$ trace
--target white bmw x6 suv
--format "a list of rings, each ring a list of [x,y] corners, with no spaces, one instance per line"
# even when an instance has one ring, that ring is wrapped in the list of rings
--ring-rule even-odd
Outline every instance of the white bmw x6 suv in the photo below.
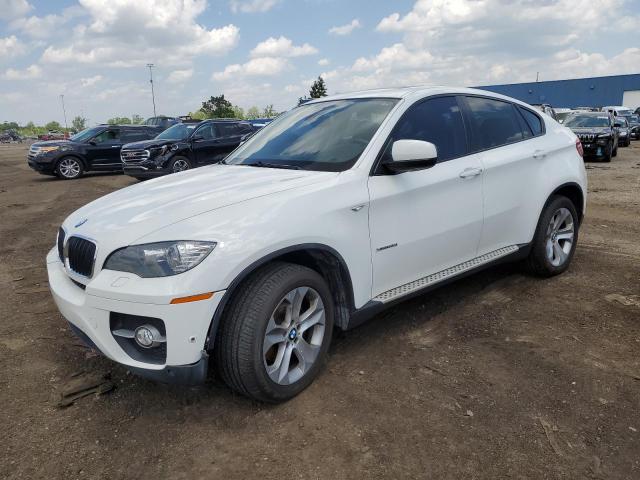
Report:
[[[322,98],[295,108],[274,121],[230,154],[223,163],[141,183],[107,195],[73,212],[59,229],[56,247],[47,256],[49,283],[56,303],[76,334],[111,359],[144,376],[165,382],[198,383],[206,378],[209,360],[230,388],[260,401],[279,402],[298,394],[317,377],[328,350],[334,328],[348,329],[396,302],[498,262],[520,259],[535,275],[550,276],[564,272],[573,257],[586,204],[586,176],[579,142],[572,132],[520,101],[481,90],[425,87],[368,91]]]

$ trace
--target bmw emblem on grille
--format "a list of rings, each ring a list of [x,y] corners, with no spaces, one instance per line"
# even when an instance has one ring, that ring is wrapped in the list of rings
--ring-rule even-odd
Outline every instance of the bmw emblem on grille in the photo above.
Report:
[[[75,223],[74,227],[77,228],[81,226],[87,222],[88,220],[89,219],[85,218],[81,220],[76,224]]]

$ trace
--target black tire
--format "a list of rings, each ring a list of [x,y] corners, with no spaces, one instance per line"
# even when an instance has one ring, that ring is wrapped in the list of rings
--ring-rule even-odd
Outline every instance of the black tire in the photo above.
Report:
[[[566,197],[558,195],[554,195],[548,201],[540,216],[533,239],[530,252],[524,263],[525,268],[530,273],[542,277],[549,277],[557,275],[564,272],[569,266],[573,257],[578,240],[579,226],[579,220],[576,209],[572,201]],[[561,265],[553,265],[547,254],[547,243],[549,239],[548,228],[554,215],[562,208],[566,209],[571,213],[574,234],[573,238],[573,242],[565,260]]]
[[[169,173],[177,173],[181,171],[185,171],[193,168],[192,164],[188,158],[183,156],[174,156],[170,162],[168,167]]]
[[[55,170],[55,174],[61,179],[66,180],[72,180],[80,178],[84,174],[85,170],[84,166],[83,161],[75,157],[71,156],[67,156],[62,158],[57,162]]]
[[[606,162],[611,162],[612,156],[615,156],[613,152],[614,152],[613,142],[611,142],[607,147],[607,152],[603,158],[603,161]]]
[[[334,310],[331,294],[323,278],[316,272],[303,266],[281,262],[275,262],[262,268],[253,274],[238,287],[237,293],[226,307],[217,333],[213,352],[218,373],[226,384],[235,391],[256,400],[271,403],[278,403],[292,398],[308,387],[319,373],[324,363],[331,340],[334,320]],[[325,320],[323,336],[316,359],[305,374],[298,380],[287,385],[278,384],[269,377],[265,364],[263,346],[267,325],[276,308],[287,293],[301,286],[310,287],[317,292],[324,305]]]
[[[618,153],[618,146],[616,145],[613,149],[611,156],[612,157],[616,157]],[[612,160],[611,159],[610,157],[608,161]]]

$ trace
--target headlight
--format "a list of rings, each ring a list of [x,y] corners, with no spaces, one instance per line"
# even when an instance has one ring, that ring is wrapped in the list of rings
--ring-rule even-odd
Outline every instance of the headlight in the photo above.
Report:
[[[42,147],[38,147],[38,153],[46,153],[57,150],[61,147],[57,146],[44,146]]]
[[[176,275],[187,271],[200,264],[216,246],[217,242],[187,241],[171,241],[130,246],[113,252],[106,261],[104,267],[106,269],[133,273],[144,278],[162,277]]]

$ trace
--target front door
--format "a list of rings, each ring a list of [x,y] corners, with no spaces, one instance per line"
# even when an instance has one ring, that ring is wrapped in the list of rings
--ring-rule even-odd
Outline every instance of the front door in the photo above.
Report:
[[[109,128],[99,134],[91,140],[87,147],[87,158],[90,169],[103,170],[116,170],[121,168],[120,152],[122,145],[120,137],[120,129],[116,128]]]
[[[370,231],[373,271],[373,283],[372,294],[374,298],[385,292],[475,258],[481,233],[483,217],[482,165],[479,154],[469,154],[466,132],[457,98],[452,96],[430,98],[413,105],[398,122],[382,154],[382,159],[390,154],[393,141],[404,139],[424,140],[435,144],[438,152],[438,162],[433,168],[394,175],[379,169],[369,178],[370,212]]]

